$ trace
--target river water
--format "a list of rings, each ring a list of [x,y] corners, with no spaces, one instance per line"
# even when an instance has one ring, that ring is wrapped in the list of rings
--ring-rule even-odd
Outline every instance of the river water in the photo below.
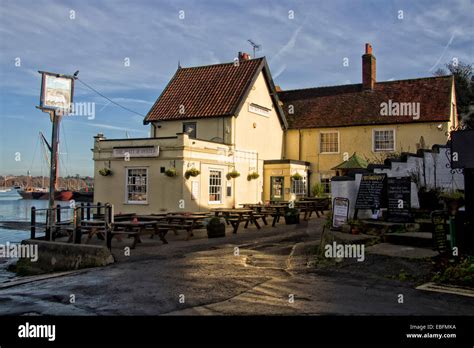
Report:
[[[48,208],[48,200],[25,200],[14,190],[7,192],[0,192],[0,245],[4,245],[8,242],[11,244],[16,243],[20,243],[22,240],[30,238],[29,224],[25,224],[17,229],[6,228],[2,226],[2,222],[11,221],[29,222],[30,220],[31,209],[33,206],[38,209]],[[14,259],[5,259],[0,256],[0,282],[13,277],[13,273],[6,271],[6,267],[11,263],[17,261]],[[46,215],[44,211],[37,211],[37,222],[45,222]],[[62,213],[62,219],[69,219],[69,210],[64,209]],[[55,202],[62,206],[70,204],[68,202]],[[41,232],[37,230],[36,236],[42,236]]]

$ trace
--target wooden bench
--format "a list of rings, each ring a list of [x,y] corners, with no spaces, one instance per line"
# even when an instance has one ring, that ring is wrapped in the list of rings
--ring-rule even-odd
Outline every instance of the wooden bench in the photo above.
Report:
[[[116,231],[111,231],[108,235],[108,244],[111,244],[111,241],[113,237],[118,237],[119,241],[121,241],[121,236],[123,235],[134,238],[131,248],[131,250],[135,248],[137,244],[142,242],[140,238],[140,232],[142,231],[132,231],[118,230],[114,230]]]
[[[120,241],[122,235],[126,235],[134,238],[134,240],[131,249],[135,248],[136,244],[141,243],[140,236],[148,232],[152,232],[152,237],[156,234],[158,234],[163,244],[169,244],[165,238],[165,234],[158,226],[157,221],[152,221],[130,222],[124,221],[126,222],[115,222],[112,231],[107,232],[107,246],[111,249],[111,242],[113,237],[117,237]]]
[[[187,232],[187,236],[186,240],[189,240],[190,237],[193,236],[192,230],[196,227],[195,226],[192,222],[177,223],[170,222],[172,223],[158,223],[157,226],[160,231],[164,231],[165,235],[168,231],[168,230],[172,230],[176,236],[177,234],[178,236],[178,230],[183,230]]]

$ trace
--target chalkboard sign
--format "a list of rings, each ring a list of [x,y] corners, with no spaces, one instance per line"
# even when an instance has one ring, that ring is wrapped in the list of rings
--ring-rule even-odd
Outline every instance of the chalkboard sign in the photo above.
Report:
[[[348,218],[349,206],[349,199],[345,198],[337,197],[333,199],[333,218],[332,225],[333,229],[340,229],[343,224],[347,223]]]
[[[384,198],[383,194],[386,180],[386,174],[375,174],[372,173],[368,174],[363,174],[361,180],[356,201],[355,209],[378,209],[384,205]]]
[[[402,177],[398,178],[394,177],[389,177],[387,180],[387,220],[393,222],[408,222],[412,220],[411,209],[411,177]]]
[[[431,218],[433,226],[434,226],[433,231],[433,240],[436,250],[441,253],[445,253],[449,250],[447,241],[446,236],[446,215],[444,211],[435,211],[431,213]]]

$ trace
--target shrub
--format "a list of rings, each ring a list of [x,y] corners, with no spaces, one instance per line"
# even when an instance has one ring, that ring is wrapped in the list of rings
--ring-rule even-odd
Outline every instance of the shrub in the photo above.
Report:
[[[433,276],[432,281],[442,283],[446,283],[470,287],[474,286],[474,257],[472,256],[461,259],[457,262],[449,264],[445,266]]]
[[[327,195],[325,192],[324,186],[320,183],[316,183],[318,184],[314,184],[312,188],[312,192],[313,196],[318,197],[326,197]]]

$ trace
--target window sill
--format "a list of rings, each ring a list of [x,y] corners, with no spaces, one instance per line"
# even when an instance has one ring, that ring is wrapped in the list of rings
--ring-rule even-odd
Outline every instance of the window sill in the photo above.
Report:
[[[389,149],[385,150],[373,150],[373,153],[386,153],[395,152],[395,149]]]

